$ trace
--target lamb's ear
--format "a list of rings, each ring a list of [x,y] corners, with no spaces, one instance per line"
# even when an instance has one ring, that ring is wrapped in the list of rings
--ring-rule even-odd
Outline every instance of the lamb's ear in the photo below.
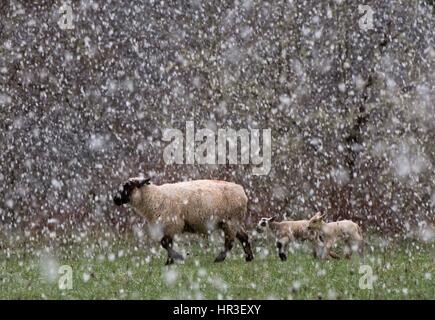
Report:
[[[310,219],[311,220],[319,220],[323,217],[322,216],[320,211],[316,212]]]
[[[276,220],[276,216],[272,216],[274,217],[269,218],[269,222],[272,222]]]
[[[309,220],[310,221],[314,221],[317,217],[317,212],[316,214],[310,217]]]

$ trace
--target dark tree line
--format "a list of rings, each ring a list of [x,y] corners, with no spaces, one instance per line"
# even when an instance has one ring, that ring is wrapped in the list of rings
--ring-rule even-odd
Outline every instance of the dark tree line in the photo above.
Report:
[[[435,192],[434,187],[435,132],[434,105],[434,26],[433,3],[421,1],[366,1],[374,11],[373,29],[360,29],[358,3],[346,1],[224,1],[219,3],[188,1],[162,3],[143,1],[115,2],[84,1],[72,3],[74,30],[63,30],[58,27],[60,1],[2,1],[0,5],[0,133],[1,149],[0,188],[3,200],[0,204],[0,224],[3,235],[21,234],[25,237],[35,231],[65,230],[78,232],[115,227],[123,230],[136,221],[129,209],[115,209],[110,198],[112,192],[125,178],[142,173],[150,175],[155,183],[201,178],[225,179],[241,183],[247,189],[252,217],[277,214],[291,218],[305,217],[317,210],[326,210],[329,219],[351,218],[385,232],[408,231],[423,221],[434,221]],[[162,131],[166,128],[184,129],[186,121],[194,120],[196,128],[272,129],[272,171],[266,176],[253,176],[250,165],[164,165]]]

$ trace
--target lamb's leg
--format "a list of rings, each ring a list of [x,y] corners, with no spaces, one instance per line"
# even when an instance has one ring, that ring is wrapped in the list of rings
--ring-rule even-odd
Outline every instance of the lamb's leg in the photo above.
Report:
[[[355,252],[359,255],[360,258],[363,258],[363,245],[364,243],[362,239],[357,239],[359,238],[350,240],[349,239],[348,246],[350,248],[350,252],[349,257]]]
[[[327,243],[328,242],[324,242],[322,248],[320,257],[323,259],[329,259],[330,249],[330,248]]]
[[[183,260],[183,256],[177,252],[173,249],[172,250],[173,241],[171,237],[167,235],[166,235],[162,238],[161,243],[162,247],[167,251],[168,255],[167,262],[164,264],[169,265],[174,263],[174,260]]]
[[[276,244],[276,245],[278,249],[278,254],[281,261],[287,261],[286,248],[288,248],[287,243],[288,245],[288,240],[285,238],[281,238],[280,240],[279,238]]]
[[[224,231],[225,237],[225,246],[224,250],[220,252],[218,256],[216,257],[214,262],[222,262],[224,261],[226,257],[228,252],[232,249],[234,242],[234,237],[229,227],[226,223],[222,223],[220,227]]]
[[[333,251],[329,251],[329,256],[335,259],[340,259],[340,256],[338,254]]]
[[[322,245],[318,243],[313,243],[312,246],[312,253],[314,258],[321,258],[322,254],[323,245]]]
[[[335,259],[340,259],[340,256],[334,252],[332,250],[331,252],[332,243],[327,243],[325,246],[325,258],[331,257]]]
[[[312,253],[314,258],[323,258],[325,248],[325,242],[321,234],[317,232],[316,231],[314,235],[312,238]]]
[[[345,257],[346,259],[350,259],[352,255],[354,247],[352,242],[351,240],[347,240],[345,243],[344,249],[345,253]]]
[[[363,241],[362,237],[358,243],[358,253],[360,257],[360,258],[364,258],[364,239]]]
[[[243,247],[243,249],[245,253],[245,258],[246,262],[252,261],[254,259],[250,244],[248,235],[245,231],[241,230],[242,231],[237,232],[236,236],[238,240],[239,240]]]

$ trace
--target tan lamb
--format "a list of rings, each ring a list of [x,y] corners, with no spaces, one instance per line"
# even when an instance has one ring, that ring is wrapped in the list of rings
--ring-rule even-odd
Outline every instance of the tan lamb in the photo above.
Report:
[[[267,218],[263,216],[258,223],[256,229],[257,232],[262,233],[268,228],[275,234],[276,244],[278,251],[279,258],[283,261],[287,260],[287,255],[289,244],[297,240],[299,241],[314,240],[315,238],[315,233],[311,232],[308,228],[309,220],[283,221],[279,222],[275,221],[275,217]],[[317,256],[316,248],[313,248],[313,252],[314,256]]]
[[[334,258],[339,258],[339,256],[332,252],[331,249],[337,242],[342,241],[346,244],[344,249],[346,258],[350,258],[353,252],[358,252],[361,257],[363,254],[363,248],[364,242],[360,226],[351,220],[343,220],[327,223],[323,221],[324,215],[319,212],[310,219],[308,229],[316,233],[319,245],[323,247],[322,257],[326,259],[329,255]]]
[[[248,236],[245,230],[245,224],[248,200],[243,187],[237,184],[224,181],[212,180],[196,180],[169,184],[157,185],[151,184],[149,178],[136,177],[128,180],[120,189],[113,199],[116,205],[130,204],[138,214],[144,217],[153,230],[162,230],[157,233],[161,244],[168,254],[166,264],[171,264],[176,260],[183,259],[182,255],[173,249],[173,239],[175,235],[185,232],[204,234],[208,234],[217,229],[223,230],[225,237],[225,249],[216,257],[215,262],[224,261],[228,252],[232,249],[235,238],[240,241],[244,249],[246,261],[254,260]]]

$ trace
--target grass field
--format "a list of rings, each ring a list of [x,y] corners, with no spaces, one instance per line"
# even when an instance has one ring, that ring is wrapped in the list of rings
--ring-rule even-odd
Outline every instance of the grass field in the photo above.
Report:
[[[435,299],[435,280],[434,245],[424,245],[410,241],[390,243],[382,250],[382,245],[376,246],[366,253],[364,263],[372,268],[375,281],[372,290],[359,288],[360,277],[359,268],[363,262],[358,259],[315,260],[307,250],[295,250],[286,262],[282,262],[277,258],[274,248],[268,244],[257,243],[255,261],[245,264],[240,246],[236,246],[225,262],[218,264],[212,263],[218,247],[203,248],[203,243],[196,241],[178,245],[189,255],[183,263],[168,267],[164,266],[165,252],[158,247],[138,246],[127,241],[111,245],[94,244],[59,247],[48,254],[40,250],[0,250],[0,299],[191,299]],[[72,289],[59,290],[57,270],[62,265],[69,265],[72,269]]]

